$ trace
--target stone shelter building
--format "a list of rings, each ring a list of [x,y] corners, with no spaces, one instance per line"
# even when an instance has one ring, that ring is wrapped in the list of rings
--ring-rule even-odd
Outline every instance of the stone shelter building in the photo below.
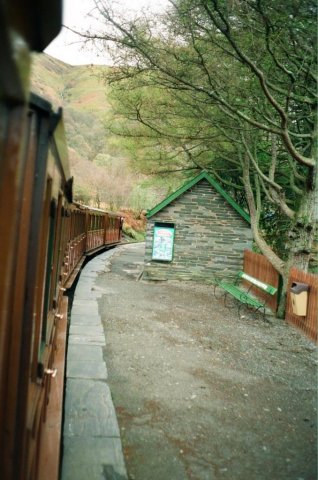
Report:
[[[187,280],[211,283],[216,275],[228,278],[234,277],[239,269],[243,267],[244,249],[252,249],[252,234],[250,226],[250,217],[220,186],[206,171],[202,172],[147,213],[147,224],[145,258],[143,276],[143,280]]]

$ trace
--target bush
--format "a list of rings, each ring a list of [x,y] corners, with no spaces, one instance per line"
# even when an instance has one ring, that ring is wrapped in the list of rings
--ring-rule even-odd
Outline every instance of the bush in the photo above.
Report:
[[[132,241],[139,242],[143,242],[145,239],[145,235],[140,232],[138,232],[128,225],[124,223],[123,226],[123,234],[132,239]]]

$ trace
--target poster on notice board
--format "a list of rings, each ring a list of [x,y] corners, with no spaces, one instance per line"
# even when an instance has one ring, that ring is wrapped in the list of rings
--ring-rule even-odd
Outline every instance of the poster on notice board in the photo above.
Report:
[[[152,258],[153,260],[168,261],[172,261],[173,256],[174,236],[175,231],[174,227],[170,227],[156,226],[155,224],[154,231],[153,245]]]

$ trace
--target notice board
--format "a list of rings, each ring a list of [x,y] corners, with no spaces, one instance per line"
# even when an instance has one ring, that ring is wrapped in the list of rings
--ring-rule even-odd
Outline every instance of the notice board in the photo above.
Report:
[[[152,259],[160,261],[171,262],[173,258],[174,241],[175,233],[175,228],[174,224],[168,223],[155,223],[154,230],[153,242]]]

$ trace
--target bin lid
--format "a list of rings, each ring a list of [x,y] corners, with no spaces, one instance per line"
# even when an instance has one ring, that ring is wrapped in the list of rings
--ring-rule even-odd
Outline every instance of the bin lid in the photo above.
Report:
[[[307,291],[309,290],[309,286],[306,284],[305,283],[293,282],[291,286],[290,290],[292,293],[299,294],[305,291]]]

